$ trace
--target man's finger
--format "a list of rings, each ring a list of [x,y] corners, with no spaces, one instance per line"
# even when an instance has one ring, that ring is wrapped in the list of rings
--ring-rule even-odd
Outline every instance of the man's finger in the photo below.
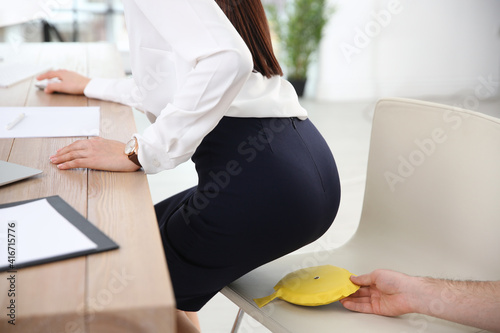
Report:
[[[342,305],[347,309],[353,311],[365,313],[373,313],[373,308],[371,304],[369,299],[361,299],[359,298],[354,300],[350,299],[347,299],[341,300]]]
[[[371,291],[369,287],[362,287],[359,289],[354,293],[349,296],[349,297],[353,298],[364,297],[368,297],[371,295]]]
[[[362,286],[368,286],[372,284],[371,274],[364,274],[364,275],[360,275],[358,276],[352,275],[350,278],[351,281],[355,284]]]

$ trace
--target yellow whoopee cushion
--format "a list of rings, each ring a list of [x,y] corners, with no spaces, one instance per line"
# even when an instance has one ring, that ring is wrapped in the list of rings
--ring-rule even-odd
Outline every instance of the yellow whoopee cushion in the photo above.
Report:
[[[300,269],[288,274],[277,283],[274,287],[275,292],[268,296],[254,300],[259,307],[262,307],[274,299],[278,298],[294,304],[308,306],[316,306],[328,304],[337,301],[346,297],[357,291],[360,287],[351,282],[349,278],[352,274],[348,270],[338,267],[330,265],[324,265]]]

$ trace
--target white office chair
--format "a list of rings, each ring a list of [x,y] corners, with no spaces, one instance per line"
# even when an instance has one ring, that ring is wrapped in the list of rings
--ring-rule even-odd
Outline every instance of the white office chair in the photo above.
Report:
[[[377,268],[387,268],[415,275],[457,279],[499,280],[500,273],[500,120],[483,114],[432,103],[402,99],[386,99],[378,102],[375,110],[370,146],[365,195],[360,223],[355,235],[344,245],[337,249],[286,256],[256,269],[224,288],[222,293],[247,313],[273,332],[385,332],[477,332],[481,330],[421,315],[411,314],[393,318],[352,312],[347,310],[338,302],[318,307],[300,307],[278,299],[259,309],[252,299],[271,294],[275,284],[286,274],[299,268],[327,264],[345,268],[355,274],[367,273]],[[444,300],[437,299],[434,306],[439,307]]]

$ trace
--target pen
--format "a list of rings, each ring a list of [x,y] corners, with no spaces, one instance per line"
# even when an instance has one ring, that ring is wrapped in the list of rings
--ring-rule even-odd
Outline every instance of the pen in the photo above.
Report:
[[[11,122],[6,125],[6,129],[9,130],[10,130],[20,122],[24,119],[25,115],[24,113],[21,113]]]

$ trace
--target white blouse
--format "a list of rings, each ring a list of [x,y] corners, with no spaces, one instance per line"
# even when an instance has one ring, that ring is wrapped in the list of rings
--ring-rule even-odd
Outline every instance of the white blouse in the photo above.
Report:
[[[134,134],[139,143],[138,158],[146,174],[173,168],[189,159],[203,139],[218,123],[223,116],[236,117],[298,117],[305,120],[307,113],[299,104],[297,95],[290,83],[278,76],[269,79],[253,71],[253,62],[247,46],[214,0],[124,0],[125,17],[129,35],[133,79],[91,79],[84,92],[87,97],[114,101],[135,107],[144,112],[152,123],[142,134]]]

